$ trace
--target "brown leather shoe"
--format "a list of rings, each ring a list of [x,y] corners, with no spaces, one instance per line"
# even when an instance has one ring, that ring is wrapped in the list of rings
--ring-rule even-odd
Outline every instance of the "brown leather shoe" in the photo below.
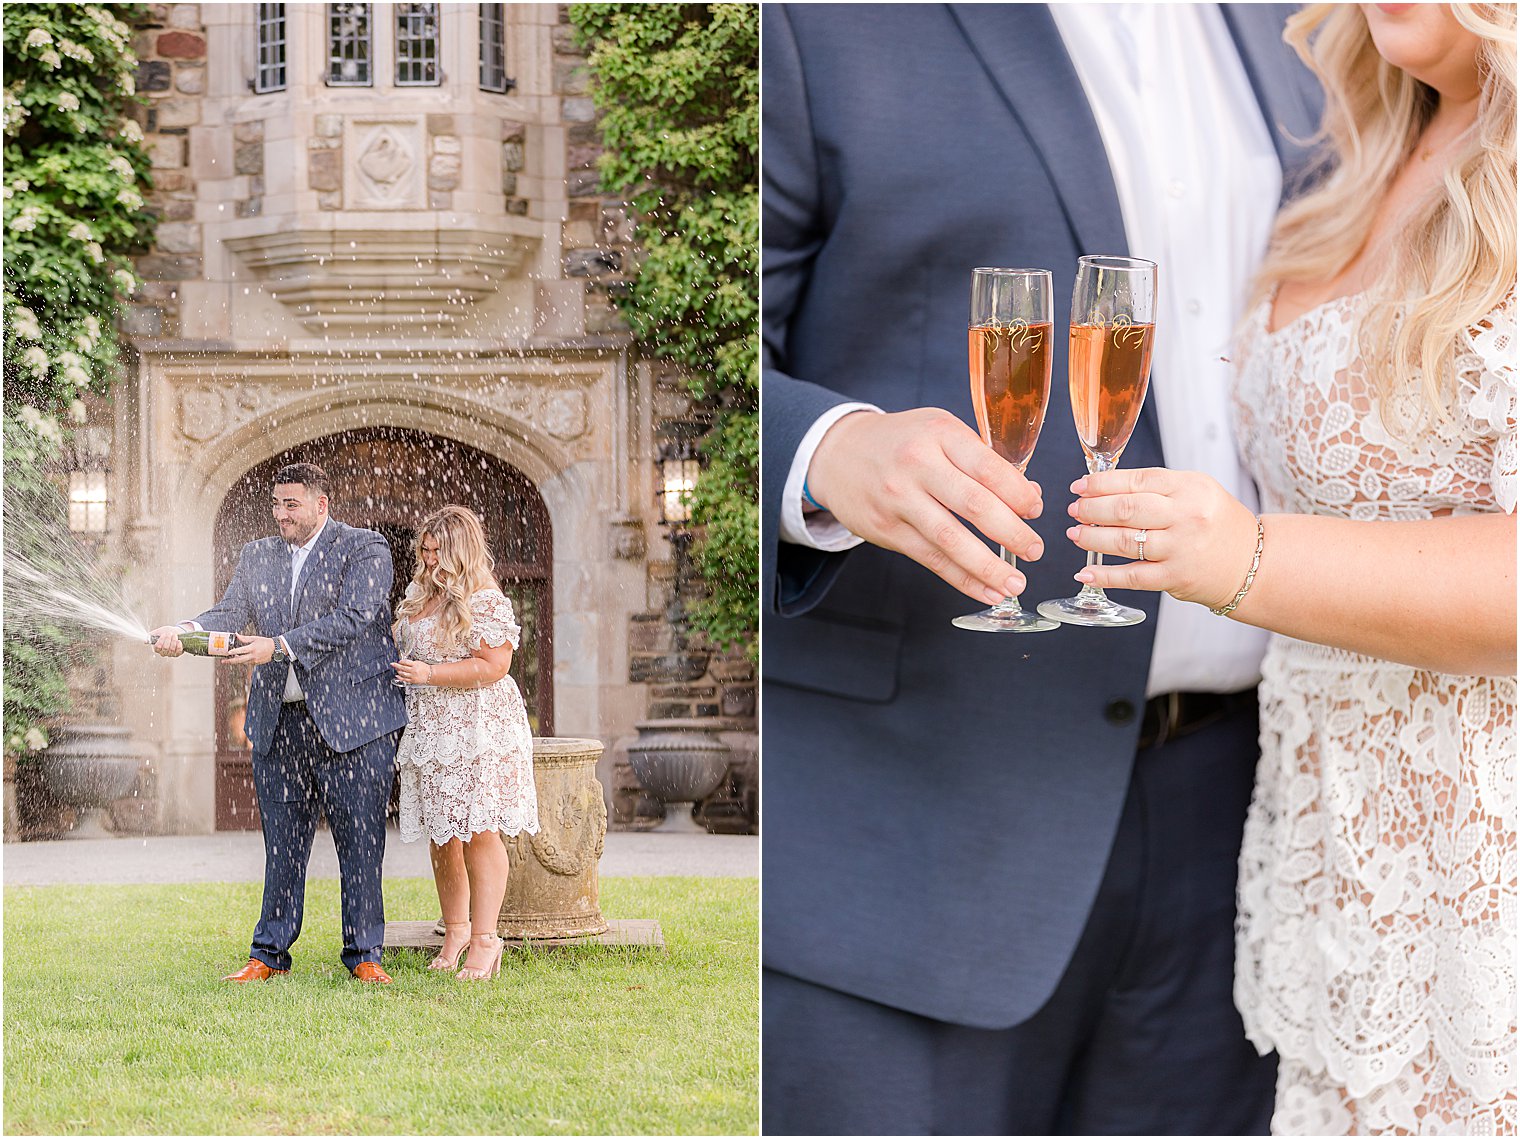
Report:
[[[267,980],[272,976],[289,973],[288,969],[274,969],[258,959],[249,958],[248,964],[236,972],[222,978],[225,982],[242,983]]]
[[[378,963],[370,962],[361,962],[352,970],[352,974],[357,980],[367,983],[388,984],[392,983],[392,979],[381,967]]]

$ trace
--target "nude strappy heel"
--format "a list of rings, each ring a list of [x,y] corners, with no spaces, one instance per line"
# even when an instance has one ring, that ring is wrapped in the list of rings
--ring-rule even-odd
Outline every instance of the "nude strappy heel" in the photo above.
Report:
[[[469,942],[468,938],[462,947],[450,957],[445,957],[442,948],[439,953],[427,967],[430,971],[454,971],[458,969],[461,959],[468,950]],[[446,941],[449,933],[462,929],[467,931],[470,927],[470,922],[465,920],[458,922],[439,922],[444,928]]]
[[[494,944],[495,953],[489,964],[482,968],[462,967],[456,975],[460,981],[480,981],[492,979],[499,974],[504,950],[504,940],[497,935],[492,933],[475,935],[472,939],[472,944],[489,948]]]

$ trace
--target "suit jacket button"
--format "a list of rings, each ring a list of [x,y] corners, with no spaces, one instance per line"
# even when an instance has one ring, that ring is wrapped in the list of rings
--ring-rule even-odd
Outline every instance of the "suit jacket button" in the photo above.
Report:
[[[1114,725],[1122,725],[1130,723],[1135,718],[1136,710],[1135,706],[1131,701],[1123,699],[1117,699],[1110,702],[1105,706],[1103,714],[1105,719]]]

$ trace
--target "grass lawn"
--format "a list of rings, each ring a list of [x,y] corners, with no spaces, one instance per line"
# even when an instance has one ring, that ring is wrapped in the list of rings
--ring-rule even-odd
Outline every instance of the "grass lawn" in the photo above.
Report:
[[[262,984],[230,986],[217,978],[243,964],[261,893],[258,884],[9,888],[4,891],[4,1129],[8,1133],[754,1134],[758,1123],[758,885],[755,879],[644,878],[603,880],[602,908],[609,917],[658,919],[666,938],[667,952],[620,948],[508,954],[497,981],[471,985],[425,970],[426,955],[402,951],[385,957],[393,986],[354,983],[340,964],[338,882],[312,881],[291,975]],[[436,918],[436,897],[430,879],[387,881],[386,914],[393,919]]]

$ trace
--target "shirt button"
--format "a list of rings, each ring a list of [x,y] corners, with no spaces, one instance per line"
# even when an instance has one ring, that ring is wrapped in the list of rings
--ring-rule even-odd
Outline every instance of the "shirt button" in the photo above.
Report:
[[[1136,710],[1134,705],[1131,701],[1123,699],[1116,699],[1106,705],[1103,712],[1104,718],[1109,722],[1116,725],[1122,725],[1130,723],[1135,717]]]
[[[1183,182],[1174,179],[1167,185],[1167,192],[1170,197],[1175,198],[1182,198],[1186,192],[1186,188]]]
[[[1195,299],[1189,299],[1186,305],[1187,312],[1192,315],[1198,315],[1201,311],[1201,303]]]

